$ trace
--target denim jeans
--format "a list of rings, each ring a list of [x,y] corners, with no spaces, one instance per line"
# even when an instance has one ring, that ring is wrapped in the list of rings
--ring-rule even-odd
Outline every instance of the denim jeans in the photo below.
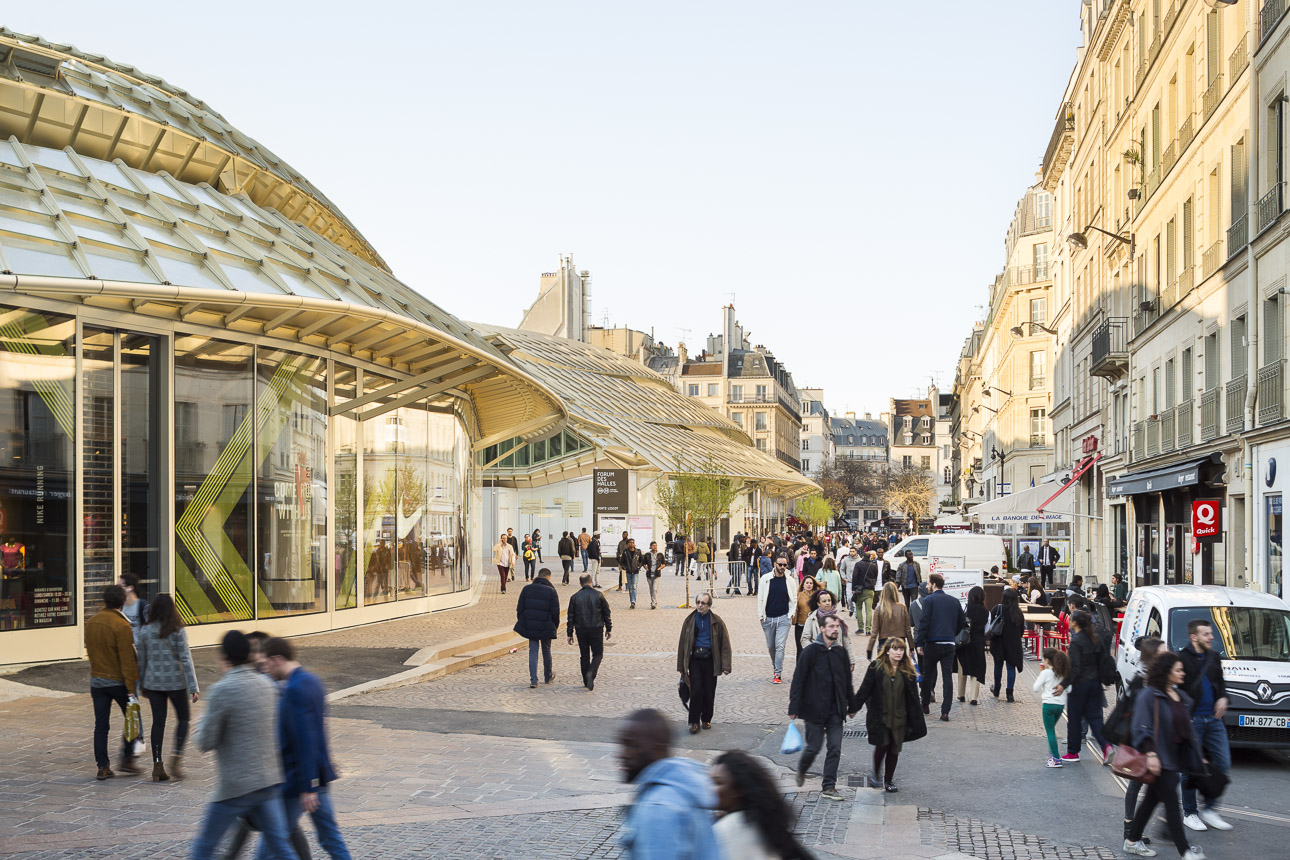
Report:
[[[583,567],[583,573],[587,572],[588,568],[588,553],[586,549],[580,549],[580,555]]]
[[[1086,723],[1098,745],[1099,751],[1108,745],[1102,733],[1104,700],[1102,686],[1098,680],[1076,683],[1069,688],[1067,702],[1067,717],[1068,725],[1067,740],[1068,754],[1078,755]]]
[[[779,676],[782,672],[784,656],[788,635],[791,626],[789,615],[769,617],[761,622],[769,653],[772,660],[775,674]]]
[[[647,573],[646,578],[651,601],[651,606],[657,606],[657,588],[658,576],[649,576]]]
[[[526,581],[532,580],[536,574],[536,559],[523,559],[524,573]]]
[[[754,566],[748,565],[746,573],[747,587],[747,593],[751,595],[756,593],[757,586],[759,582],[759,572]]]
[[[544,666],[544,681],[549,680],[552,675],[551,639],[529,639],[529,667],[531,683],[536,684],[538,680],[537,671],[538,655],[540,649]]]
[[[826,753],[822,777],[822,789],[827,791],[835,788],[840,759],[841,745],[843,733],[843,719],[841,715],[836,715],[829,718],[826,723],[820,724],[804,720],[805,728],[805,746],[798,764],[798,772],[805,773],[819,753],[821,746],[825,746]]]
[[[96,763],[99,768],[108,768],[110,764],[107,747],[107,735],[109,730],[111,707],[114,702],[119,706],[124,716],[129,694],[124,684],[107,687],[91,687],[91,693],[94,717],[93,746]],[[122,760],[132,759],[132,743],[126,742],[122,737]]]
[[[250,822],[261,834],[262,846],[257,856],[266,860],[296,860],[297,856],[288,839],[288,829],[280,785],[275,785],[225,800],[211,802],[208,806],[197,837],[193,844],[191,857],[195,860],[210,860],[215,857],[215,851],[226,830],[241,816],[246,816]]]
[[[637,599],[637,582],[638,574],[634,573],[626,573],[627,588],[628,590],[630,603],[634,604]]]
[[[1193,716],[1192,721],[1193,730],[1196,740],[1213,770],[1225,774],[1230,770],[1231,758],[1228,736],[1223,722],[1214,716],[1205,717]],[[1192,786],[1188,777],[1184,775],[1182,782],[1182,806],[1185,815],[1198,813],[1197,790]],[[1205,808],[1212,808],[1218,798],[1207,798]]]
[[[351,860],[351,856],[338,826],[329,793],[327,787],[320,787],[317,793],[318,807],[310,816],[314,824],[320,845],[333,860]],[[285,817],[288,830],[293,829],[298,823],[303,810],[300,796],[284,797]],[[256,858],[266,858],[265,849],[266,841],[262,839],[260,851]]]
[[[1013,690],[1015,682],[1016,672],[1015,668],[1005,660],[995,659],[994,664],[994,686],[996,689],[1000,687],[1003,676],[1005,664],[1007,672],[1007,685],[1005,689],[1009,691]]]

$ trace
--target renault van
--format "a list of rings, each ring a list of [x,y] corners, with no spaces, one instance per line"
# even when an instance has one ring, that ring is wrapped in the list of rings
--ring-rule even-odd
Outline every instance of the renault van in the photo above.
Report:
[[[1001,536],[984,534],[927,534],[908,537],[889,550],[885,557],[895,567],[903,560],[906,550],[912,551],[915,559],[921,566],[924,578],[936,568],[975,570],[981,570],[988,573],[991,567],[998,566],[1001,572],[1006,572],[1007,565],[1004,541]]]
[[[1251,590],[1214,586],[1168,585],[1138,587],[1130,595],[1116,645],[1121,692],[1125,689],[1139,667],[1139,654],[1133,643],[1143,636],[1159,637],[1170,650],[1177,651],[1189,646],[1188,623],[1195,619],[1209,620],[1214,630],[1213,648],[1222,659],[1222,669],[1230,703],[1224,720],[1232,746],[1268,748],[1290,748],[1290,605],[1275,596]]]

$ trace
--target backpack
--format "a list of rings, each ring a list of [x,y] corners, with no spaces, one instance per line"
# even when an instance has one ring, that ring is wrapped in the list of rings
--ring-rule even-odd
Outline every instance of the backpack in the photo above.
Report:
[[[1099,680],[1103,686],[1111,686],[1116,684],[1119,679],[1119,675],[1115,661],[1104,647],[1099,647],[1098,654],[1098,664]]]
[[[523,557],[525,561],[535,561],[535,555],[534,551],[530,548],[526,548],[524,552]]]

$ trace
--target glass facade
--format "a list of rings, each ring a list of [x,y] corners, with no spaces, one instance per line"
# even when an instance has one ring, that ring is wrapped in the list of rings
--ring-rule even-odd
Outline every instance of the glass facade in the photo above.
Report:
[[[75,321],[68,317],[0,306],[0,629],[6,630],[64,626],[75,623],[75,498]]]

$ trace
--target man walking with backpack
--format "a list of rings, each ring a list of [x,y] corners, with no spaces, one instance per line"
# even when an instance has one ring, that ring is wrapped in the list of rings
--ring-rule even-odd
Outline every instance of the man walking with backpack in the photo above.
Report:
[[[928,579],[931,592],[920,600],[922,608],[915,632],[915,643],[922,658],[922,705],[924,714],[929,714],[932,695],[939,671],[942,681],[941,721],[948,722],[953,699],[953,671],[956,652],[956,638],[967,622],[965,613],[959,600],[945,593],[943,575],[933,572]]]

